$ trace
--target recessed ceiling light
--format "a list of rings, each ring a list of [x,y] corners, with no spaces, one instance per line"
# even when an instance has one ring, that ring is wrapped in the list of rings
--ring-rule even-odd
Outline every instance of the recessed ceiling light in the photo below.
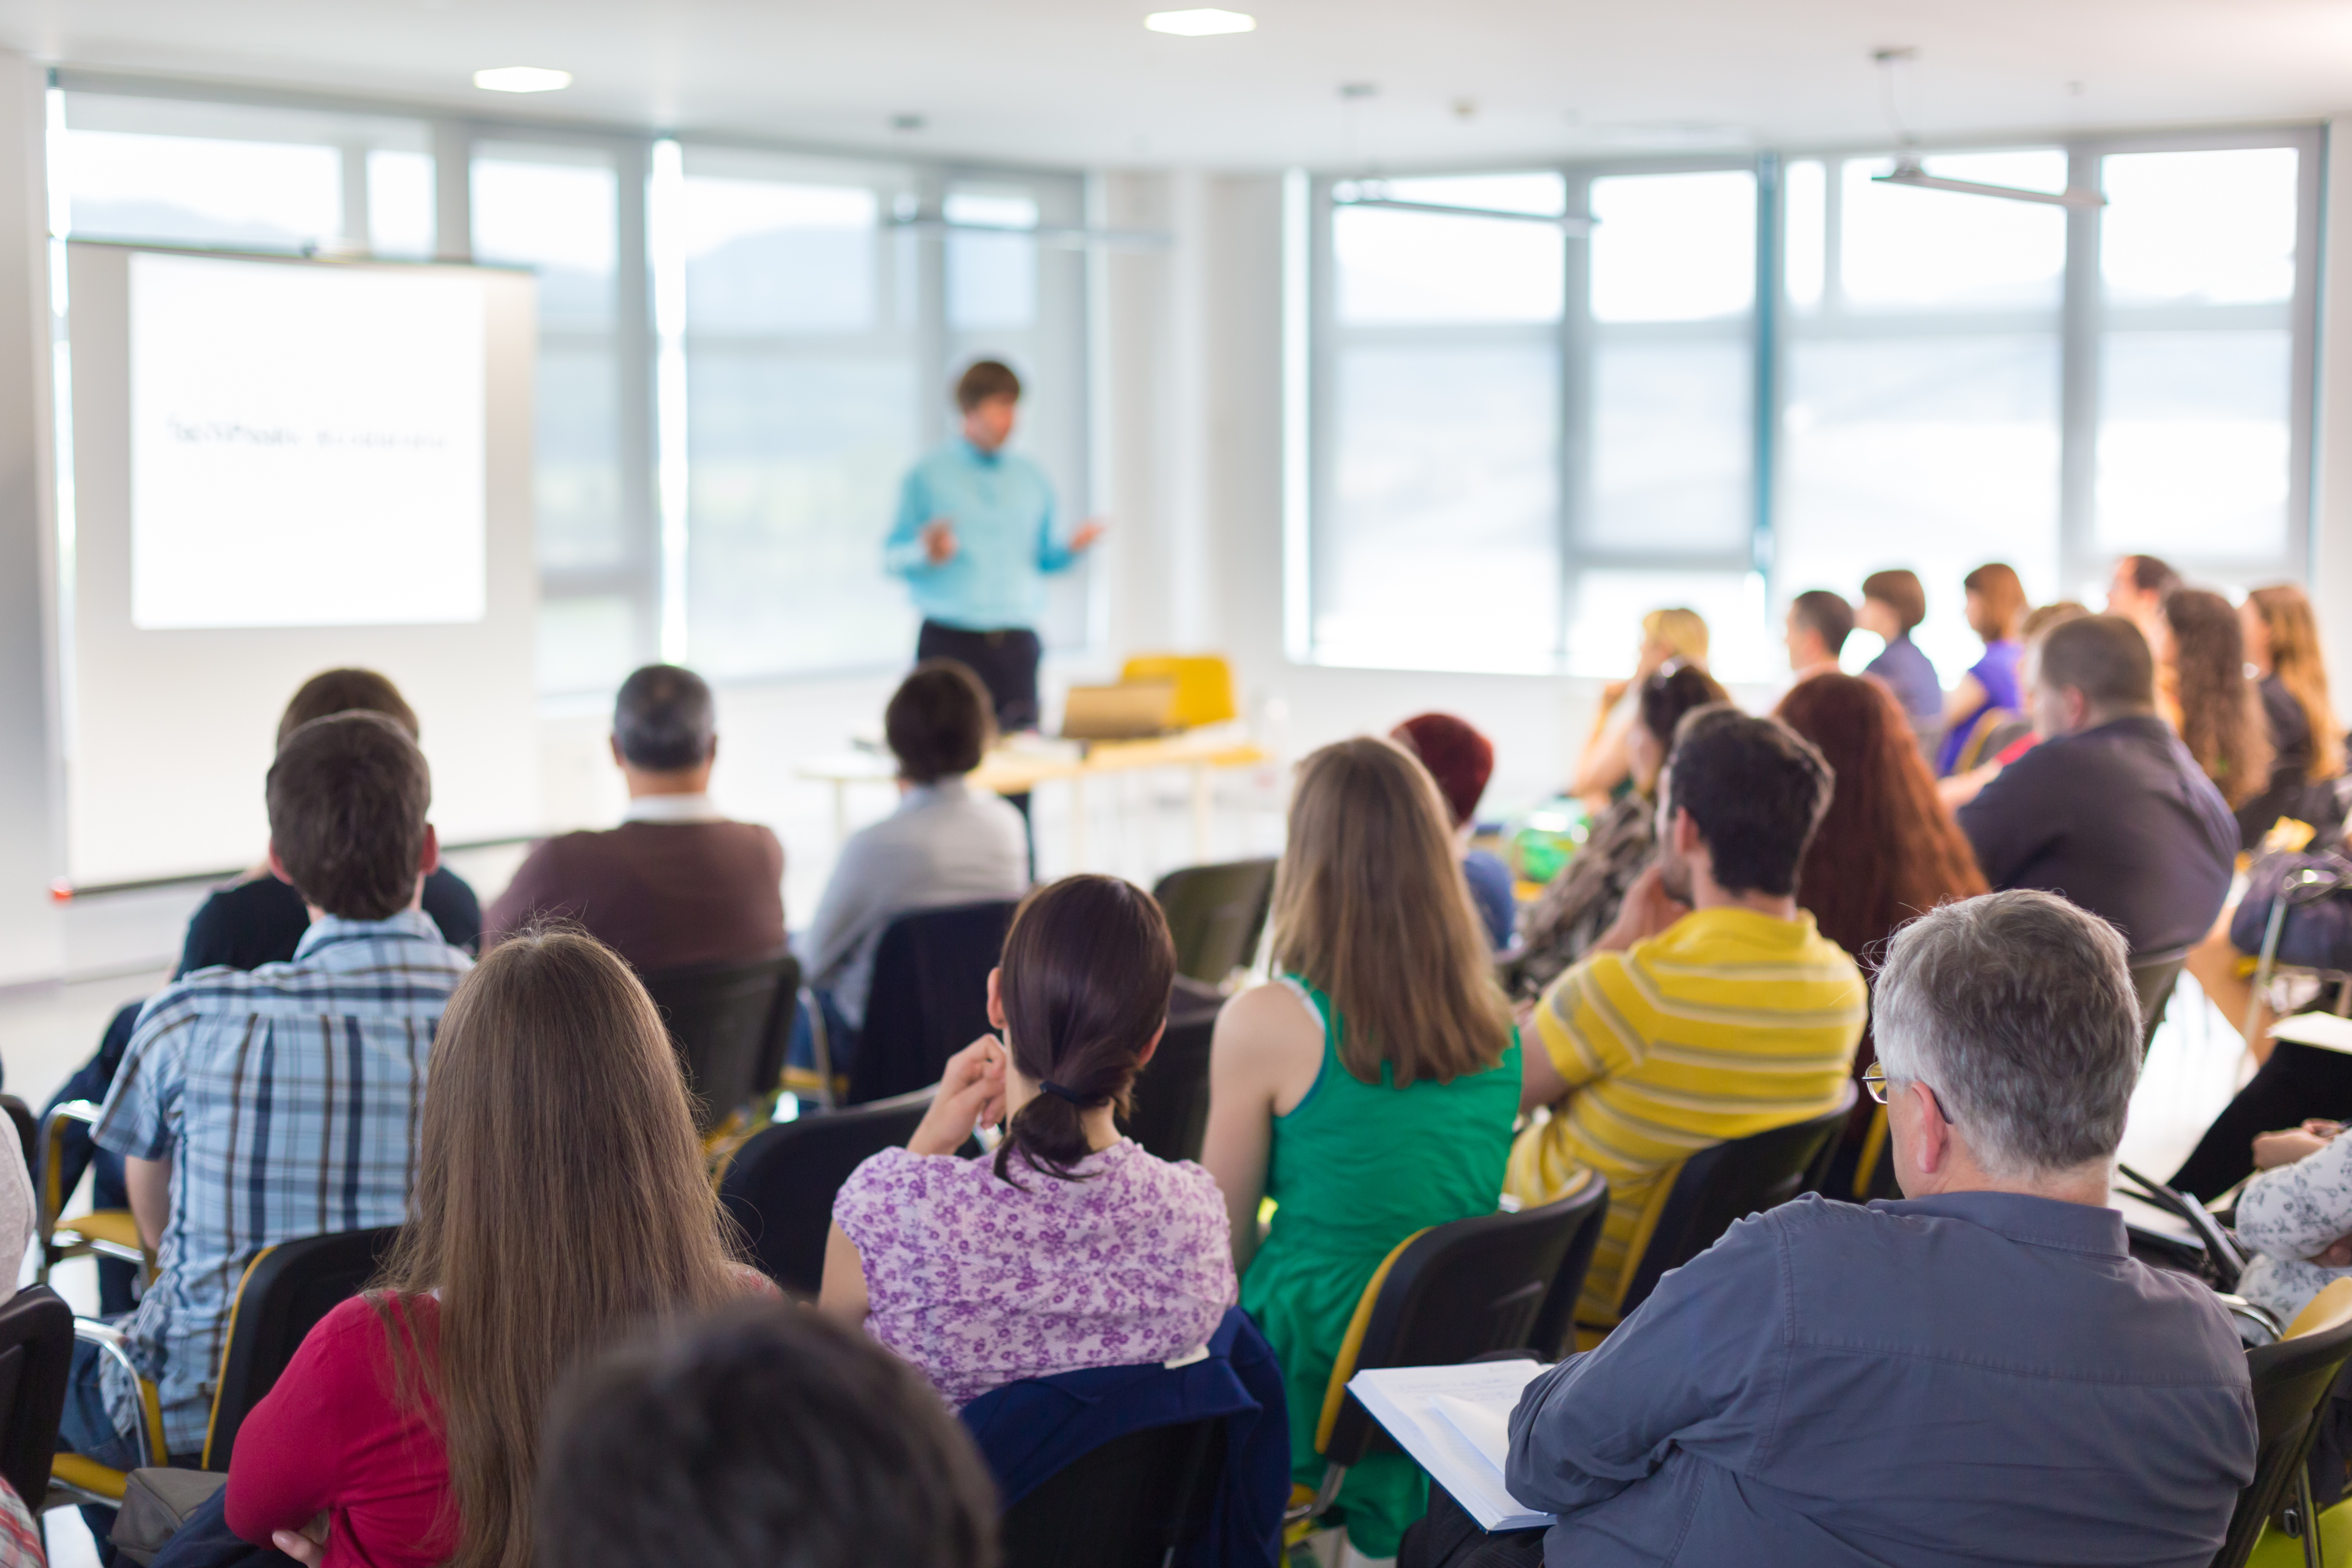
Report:
[[[478,70],[472,79],[478,89],[507,92],[525,93],[558,90],[569,87],[573,78],[564,70],[522,66]]]
[[[1252,16],[1217,8],[1197,8],[1150,13],[1145,19],[1146,28],[1158,32],[1188,37],[1197,37],[1249,32],[1255,28],[1256,21]]]

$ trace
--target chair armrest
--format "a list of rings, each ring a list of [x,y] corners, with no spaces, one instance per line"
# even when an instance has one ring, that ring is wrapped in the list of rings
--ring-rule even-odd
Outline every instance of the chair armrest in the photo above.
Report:
[[[2273,1312],[2238,1295],[2216,1292],[2214,1297],[2232,1317],[2252,1327],[2263,1336],[2257,1343],[2275,1343],[2284,1336],[2284,1325]]]
[[[130,1357],[127,1338],[119,1330],[99,1321],[77,1317],[74,1321],[76,1342],[93,1345],[100,1354],[114,1361],[130,1379],[140,1396],[142,1421],[135,1436],[141,1457],[137,1468],[150,1468],[168,1462],[168,1449],[163,1432],[158,1390],[155,1384],[142,1376]]]
[[[39,1184],[37,1197],[38,1236],[45,1247],[69,1194],[58,1189],[60,1166],[57,1146],[68,1122],[95,1126],[102,1108],[95,1101],[78,1100],[61,1102],[49,1110],[43,1118],[38,1131]]]

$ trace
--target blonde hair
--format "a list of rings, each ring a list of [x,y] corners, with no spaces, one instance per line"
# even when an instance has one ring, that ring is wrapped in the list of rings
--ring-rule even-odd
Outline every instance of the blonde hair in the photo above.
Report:
[[[1431,776],[1417,760],[1390,741],[1366,737],[1327,745],[1300,763],[1274,897],[1272,952],[1276,965],[1320,987],[1329,997],[1341,1032],[1337,1047],[1341,1063],[1359,1080],[1378,1085],[1385,1063],[1400,1089],[1427,1078],[1443,1083],[1496,1067],[1507,1048],[1511,1021],[1485,931],[1471,904],[1444,806]]]
[[[1643,617],[1642,627],[1645,640],[1663,644],[1674,657],[1703,668],[1706,661],[1710,636],[1705,620],[1696,611],[1685,607],[1668,607],[1651,611]]]
[[[2270,637],[2272,672],[2303,709],[2311,731],[2313,755],[2306,774],[2312,781],[2334,777],[2343,771],[2344,728],[2333,710],[2314,612],[2305,593],[2298,586],[2284,584],[2255,589],[2248,595]]]

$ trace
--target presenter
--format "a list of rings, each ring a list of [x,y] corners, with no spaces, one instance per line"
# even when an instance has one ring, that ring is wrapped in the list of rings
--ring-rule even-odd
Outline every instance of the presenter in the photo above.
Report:
[[[960,437],[921,458],[905,478],[898,517],[886,545],[886,567],[908,580],[922,618],[916,658],[950,658],[971,667],[989,690],[1003,733],[1034,729],[1039,721],[1037,678],[1041,647],[1034,626],[1045,603],[1045,574],[1066,570],[1105,531],[1100,520],[1085,521],[1065,540],[1057,536],[1053,489],[1036,463],[1003,448],[1014,427],[1022,384],[1013,371],[1000,362],[982,360],[965,370],[954,393],[963,423]]]

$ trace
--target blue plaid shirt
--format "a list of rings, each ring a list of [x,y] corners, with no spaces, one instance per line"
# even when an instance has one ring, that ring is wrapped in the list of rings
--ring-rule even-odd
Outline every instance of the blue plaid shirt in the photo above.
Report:
[[[152,1283],[124,1326],[133,1362],[159,1385],[169,1450],[184,1455],[203,1447],[233,1300],[247,1267],[260,1249],[301,1237],[402,1223],[416,1164],[419,1112],[434,1032],[450,994],[472,963],[445,942],[429,917],[411,910],[377,922],[324,917],[308,928],[290,963],[201,970],[169,985],[146,1004],[94,1133],[98,1143],[125,1156],[172,1162],[170,1208]],[[118,1427],[135,1431],[137,1408],[126,1382],[107,1363],[107,1390]]]

